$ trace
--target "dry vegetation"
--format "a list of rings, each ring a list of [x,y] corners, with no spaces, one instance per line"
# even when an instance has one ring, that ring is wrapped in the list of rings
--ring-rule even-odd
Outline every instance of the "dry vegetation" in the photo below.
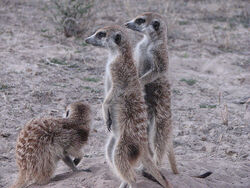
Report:
[[[43,1],[11,0],[0,0],[0,7],[0,180],[0,187],[6,187],[16,178],[17,170],[14,154],[17,135],[23,125],[31,118],[44,115],[61,116],[67,103],[82,99],[88,100],[94,110],[94,121],[89,144],[85,150],[85,156],[79,168],[91,168],[91,173],[82,172],[75,174],[67,173],[60,176],[62,180],[57,182],[52,182],[44,187],[83,187],[90,188],[117,187],[119,182],[109,169],[104,157],[104,145],[108,133],[105,128],[101,113],[101,105],[103,98],[103,79],[105,63],[107,58],[105,51],[85,45],[83,38],[94,32],[98,27],[115,23],[121,24],[144,11],[155,11],[164,15],[168,24],[169,51],[170,59],[169,75],[172,86],[172,101],[174,132],[174,143],[176,155],[181,174],[177,176],[172,174],[166,158],[163,170],[175,187],[249,187],[250,161],[250,111],[246,103],[250,96],[250,2],[245,0],[157,0],[123,0],[68,1],[50,0]],[[198,174],[207,170],[215,173],[205,180],[198,180],[189,176]],[[150,188],[158,186],[139,178],[139,185]],[[56,174],[61,174],[70,170],[60,162]],[[129,31],[134,45],[140,37],[137,33]],[[67,25],[64,20],[69,18],[75,20]],[[72,34],[67,35],[65,24]]]

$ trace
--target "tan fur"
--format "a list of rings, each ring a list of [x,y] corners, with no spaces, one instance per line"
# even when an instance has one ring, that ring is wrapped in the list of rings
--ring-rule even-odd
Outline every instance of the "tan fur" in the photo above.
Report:
[[[131,47],[127,37],[123,28],[116,26],[109,26],[111,27],[106,27],[99,30],[93,35],[86,39],[87,43],[102,47],[109,49],[110,56],[112,56],[112,60],[108,66],[112,83],[103,104],[104,117],[106,122],[112,122],[111,125],[112,134],[107,145],[107,159],[112,168],[117,172],[117,174],[123,181],[119,188],[123,188],[127,187],[127,182],[132,187],[136,187],[136,180],[134,168],[138,162],[142,162],[145,167],[162,186],[167,187],[171,187],[167,180],[164,179],[159,171],[150,158],[148,149],[147,122],[147,115],[146,106],[142,95],[135,65],[132,56]],[[105,37],[101,37],[100,32],[105,33]]]
[[[125,25],[129,28],[138,31],[144,34],[144,38],[137,44],[135,51],[135,56],[137,61],[138,73],[140,78],[139,79],[141,83],[144,87],[145,99],[147,105],[148,117],[149,118],[148,133],[150,138],[150,142],[155,163],[159,166],[161,165],[163,157],[167,150],[169,160],[172,170],[175,174],[178,174],[175,157],[173,149],[172,134],[171,109],[171,98],[170,85],[167,77],[168,65],[167,34],[167,28],[162,17],[160,15],[153,13],[145,13],[138,16]],[[137,20],[139,19],[143,19],[143,21]]]
[[[81,147],[87,142],[90,128],[91,117],[90,107],[83,103],[77,102],[67,106],[67,113],[68,117],[64,118],[43,118],[33,119],[24,126],[19,135],[16,146],[16,159],[19,169],[19,174],[18,179],[14,185],[10,188],[23,188],[33,183],[40,184],[47,184],[53,175],[58,161],[61,159],[74,171],[78,169],[74,166],[79,163],[82,157]],[[77,162],[71,160],[70,156],[76,158]]]

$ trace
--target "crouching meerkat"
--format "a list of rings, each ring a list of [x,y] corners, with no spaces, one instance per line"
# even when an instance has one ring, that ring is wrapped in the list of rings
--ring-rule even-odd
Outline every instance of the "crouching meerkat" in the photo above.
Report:
[[[104,118],[111,130],[112,134],[107,144],[106,153],[107,160],[110,166],[114,169],[116,173],[122,180],[120,188],[126,188],[128,184],[132,188],[136,188],[136,180],[134,168],[138,162],[142,162],[142,163],[150,174],[164,187],[172,187],[162,175],[151,159],[148,149],[147,122],[147,114],[146,107],[138,79],[136,68],[133,61],[131,47],[126,33],[122,27],[116,26],[109,26],[98,30],[98,31],[86,39],[86,43],[109,49],[110,57],[107,65],[107,68],[110,74],[111,86],[104,101],[103,106]]]
[[[80,102],[76,102],[69,105],[66,109],[66,118],[46,118],[46,117],[34,119],[27,123],[20,132],[17,140],[16,149],[16,159],[19,170],[19,175],[17,181],[10,188],[23,188],[31,184],[47,184],[54,173],[57,163],[61,158],[73,171],[77,171],[76,165],[79,163],[83,155],[81,149],[86,143],[88,139],[90,129],[91,115],[90,105]],[[72,156],[74,160],[71,159]]]
[[[156,165],[160,167],[164,155],[167,151],[169,161],[174,175],[179,173],[177,169],[176,161],[173,149],[171,114],[171,95],[170,84],[167,77],[168,66],[169,62],[168,58],[167,39],[167,27],[164,21],[160,15],[153,13],[145,13],[138,16],[125,24],[127,28],[143,33],[144,37],[137,45],[135,51],[134,57],[135,55],[138,70],[139,80],[144,88],[145,99],[147,106],[148,116],[149,120],[148,131],[153,158]]]

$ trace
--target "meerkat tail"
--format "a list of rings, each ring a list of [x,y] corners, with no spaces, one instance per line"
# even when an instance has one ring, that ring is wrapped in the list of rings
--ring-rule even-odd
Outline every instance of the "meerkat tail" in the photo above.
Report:
[[[127,146],[121,143],[120,142],[117,146],[117,147],[115,150],[114,158],[114,162],[116,169],[124,181],[128,182],[130,185],[135,183],[136,182],[135,173],[130,161],[129,160],[128,150]]]
[[[166,137],[162,137],[160,133],[161,133],[161,131],[157,131],[155,136],[154,145],[154,161],[158,167],[161,166],[162,160],[165,154],[166,153],[167,153],[168,159],[172,170],[174,174],[179,174],[177,167],[175,155],[174,153],[172,140],[171,138],[167,139],[164,138]]]
[[[152,175],[148,173],[144,170],[142,170],[142,176],[160,185],[161,185]],[[164,175],[163,178],[165,178]]]
[[[19,174],[18,179],[16,181],[10,188],[25,188],[27,185],[26,179],[24,175]]]
[[[213,173],[210,171],[207,172],[198,176],[194,176],[192,177],[199,178],[205,178],[211,175]]]
[[[153,176],[156,181],[160,183],[160,185],[161,185],[166,188],[170,188],[172,187],[168,181],[160,172],[156,167],[152,160],[151,160],[147,154],[144,154],[143,158],[142,156],[142,161],[143,165],[148,172],[149,175]],[[152,178],[151,180],[153,180]]]

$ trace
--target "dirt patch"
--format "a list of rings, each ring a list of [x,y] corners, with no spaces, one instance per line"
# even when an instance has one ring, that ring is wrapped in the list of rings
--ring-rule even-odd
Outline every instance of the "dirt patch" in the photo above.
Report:
[[[61,176],[61,181],[53,181],[47,185],[40,187],[84,187],[88,188],[119,187],[119,181],[109,168],[105,161],[104,147],[108,134],[104,124],[101,112],[101,104],[103,100],[103,79],[107,55],[104,50],[85,45],[83,38],[95,31],[98,27],[114,23],[123,23],[143,11],[154,11],[159,12],[166,16],[169,29],[169,54],[170,58],[169,75],[172,87],[172,108],[174,131],[174,144],[180,175],[173,175],[166,157],[162,171],[175,187],[249,187],[250,133],[250,116],[245,104],[250,95],[250,71],[249,2],[242,0],[235,1],[231,0],[203,0],[157,1],[147,0],[129,1],[109,1],[95,0],[92,9],[94,13],[92,17],[94,25],[89,24],[82,36],[77,38],[66,38],[62,29],[51,18],[52,1],[2,0],[0,4],[0,129],[0,187],[8,187],[17,176],[17,167],[15,163],[15,144],[17,135],[24,124],[32,118],[45,115],[62,116],[65,107],[68,103],[78,100],[87,100],[92,106],[94,118],[89,144],[84,148],[85,154],[84,159],[79,166],[82,169],[90,168],[91,172],[70,173],[68,168],[61,161],[55,174]],[[160,187],[138,176],[138,187]],[[214,173],[205,180],[191,177],[210,170]],[[128,31],[134,44],[138,41],[138,33]]]

